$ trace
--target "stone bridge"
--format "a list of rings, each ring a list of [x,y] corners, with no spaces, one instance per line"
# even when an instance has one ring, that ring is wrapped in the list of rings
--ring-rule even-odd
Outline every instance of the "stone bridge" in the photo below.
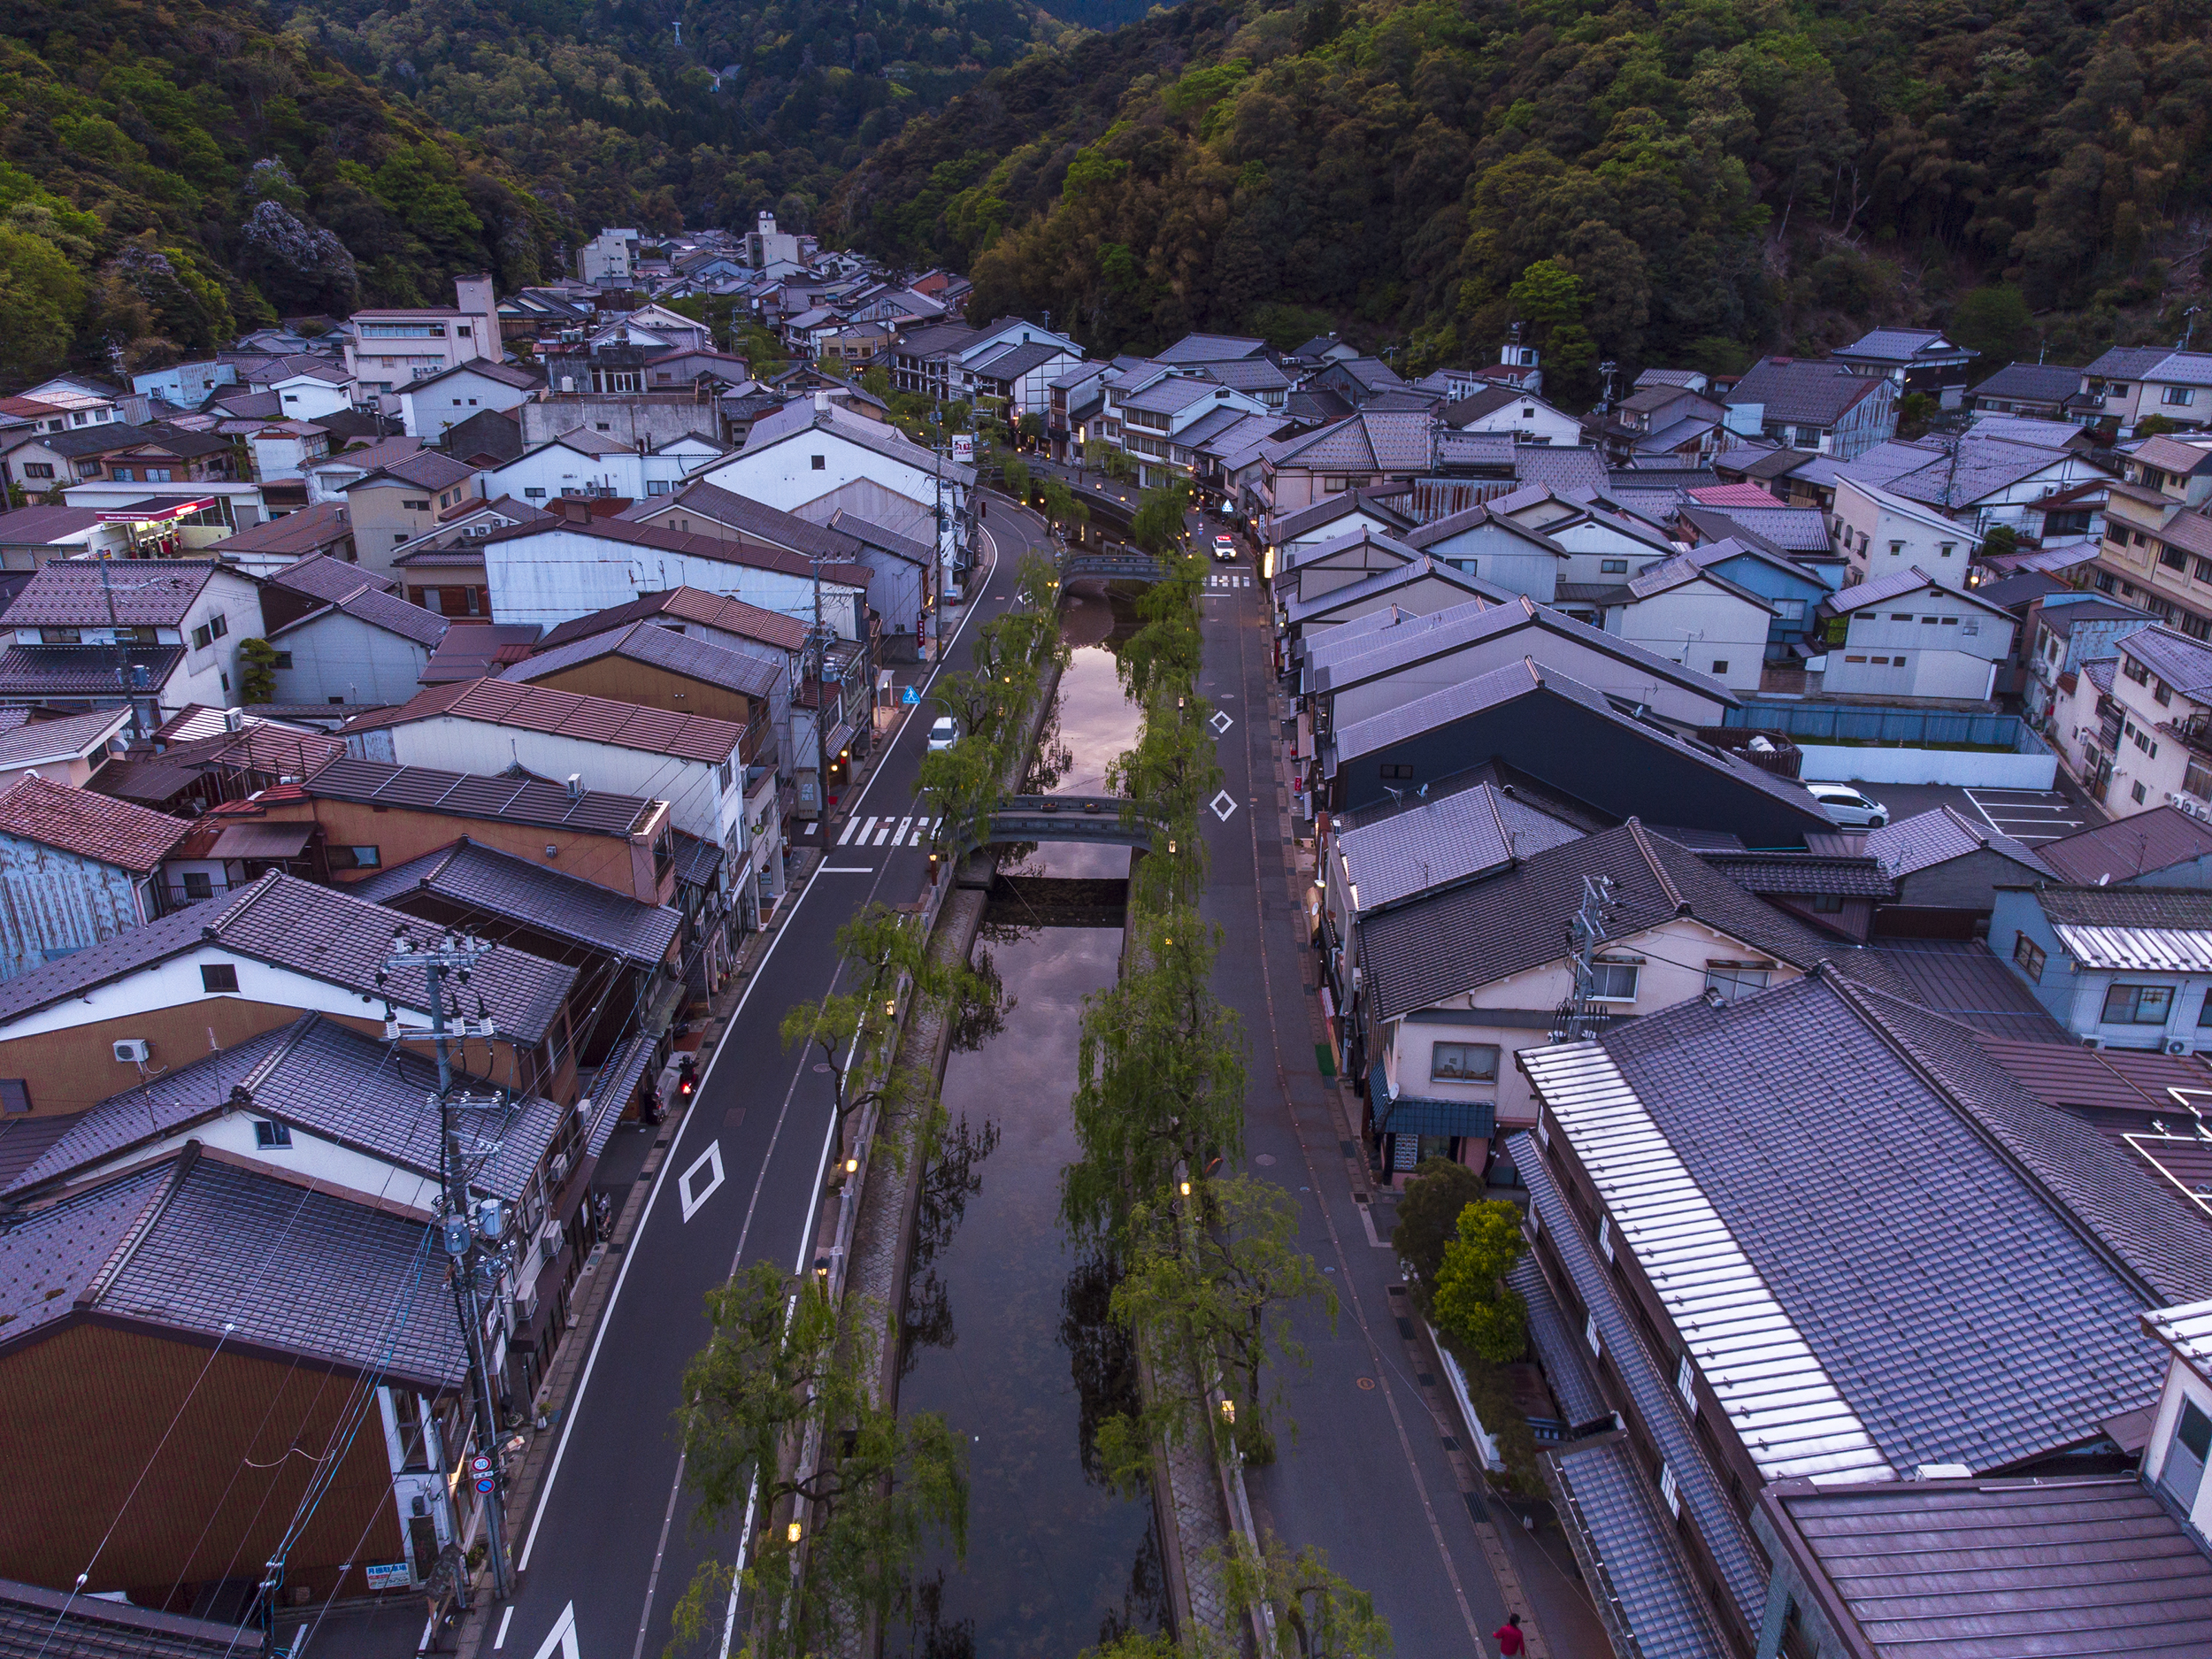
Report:
[[[1002,802],[990,818],[991,840],[995,842],[1036,841],[1090,842],[1148,848],[1159,826],[1157,817],[1143,805],[1118,797],[1077,795],[1011,796]]]

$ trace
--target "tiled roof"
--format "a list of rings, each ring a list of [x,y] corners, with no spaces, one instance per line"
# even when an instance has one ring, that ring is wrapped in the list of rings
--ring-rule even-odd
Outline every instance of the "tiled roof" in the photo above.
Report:
[[[1915,1655],[1923,1659],[2016,1659],[2019,1655],[2124,1651],[2136,1659],[2187,1659],[2212,1651],[2212,1558],[2137,1474],[2124,1473],[2087,1478],[1978,1481],[1926,1480],[1838,1486],[1796,1483],[1768,1491],[1763,1501],[1794,1554],[1809,1557],[1850,1620],[1840,1637],[1846,1651]]]
[[[1919,1005],[1993,1037],[2037,1045],[2040,1048],[2072,1041],[2018,974],[1993,956],[1982,940],[1883,939],[1877,948],[1884,962]]]
[[[1516,446],[1513,456],[1515,480],[1524,485],[1540,485],[1556,491],[1586,488],[1602,492],[1609,487],[1609,473],[1601,452],[1592,448],[1527,444]]]
[[[486,358],[472,358],[439,373],[411,382],[403,390],[416,393],[460,373],[469,373],[518,390],[526,390],[542,387],[547,383],[541,375],[519,367]]]
[[[1835,593],[1824,602],[1828,609],[1839,614],[1849,614],[1871,605],[1928,590],[1965,601],[1995,615],[2006,615],[2001,607],[1988,603],[1970,591],[1947,586],[1916,565],[1870,579]]]
[[[527,656],[538,641],[541,628],[534,624],[471,623],[449,628],[419,671],[418,682],[427,688],[483,678]]]
[[[179,910],[0,984],[0,1020],[11,1019],[202,947],[221,949],[330,983],[367,997],[388,996],[396,1003],[417,1008],[425,1002],[421,969],[394,970],[379,984],[396,930],[411,919],[346,894],[272,872],[246,887]],[[500,946],[472,971],[471,994],[483,997],[503,1036],[528,1044],[542,1041],[575,979],[574,970]]]
[[[1363,920],[1400,901],[1455,883],[1580,837],[1581,832],[1486,784],[1421,803],[1344,832],[1337,842]]]
[[[641,596],[635,601],[560,624],[538,641],[540,649],[549,649],[581,637],[603,633],[648,617],[666,616],[757,641],[786,651],[798,651],[805,643],[806,627],[800,620],[749,604],[739,600],[686,587]]]
[[[736,724],[706,716],[674,713],[605,698],[488,679],[427,689],[399,708],[358,718],[341,729],[346,733],[440,718],[464,718],[715,764],[729,760],[743,733]]]
[[[1156,361],[1176,365],[1209,365],[1247,359],[1264,359],[1265,342],[1256,338],[1197,334],[1190,334],[1156,353]]]
[[[1430,411],[1358,412],[1317,431],[1281,440],[1271,445],[1276,465],[1321,472],[1336,471],[1366,474],[1403,475],[1428,471],[1434,462],[1435,419]]]
[[[1513,595],[1426,554],[1408,563],[1369,575],[1306,601],[1292,597],[1284,605],[1287,622],[1294,628],[1350,606],[1386,599],[1391,594],[1414,583],[1434,580],[1459,589],[1469,600],[1484,599],[1498,604],[1508,603]]]
[[[1729,879],[1750,892],[1763,895],[1789,896],[1832,895],[1889,901],[1895,896],[1895,885],[1870,857],[1781,851],[1736,851],[1732,849],[1702,852],[1704,860]]]
[[[413,436],[390,436],[363,446],[336,451],[331,455],[308,463],[305,470],[314,472],[331,467],[341,467],[367,472],[420,452],[422,446],[420,439]]]
[[[42,1652],[60,1659],[254,1659],[267,1648],[261,1631],[154,1611],[99,1597],[78,1595],[8,1580],[0,1580],[0,1654],[10,1659],[35,1659]]]
[[[2022,866],[2031,879],[2054,877],[2055,873],[2033,849],[1985,825],[1978,825],[1947,804],[1870,830],[1865,840],[1866,850],[1889,876],[1900,879],[1978,851],[1990,850]]]
[[[440,452],[426,449],[399,457],[386,462],[347,488],[373,486],[380,480],[391,480],[427,491],[442,491],[476,476],[476,470]]]
[[[50,626],[108,626],[111,621],[126,626],[179,626],[219,566],[211,560],[128,561],[54,561],[40,567],[0,617],[0,629]]]
[[[294,565],[273,573],[266,580],[308,593],[319,590],[292,580],[299,566],[320,564],[351,572],[355,587],[365,581],[388,586],[391,579],[319,553],[319,549],[351,535],[349,510],[343,501],[326,501],[247,528],[210,547],[211,554],[234,556],[244,553],[302,556]],[[334,572],[311,579],[326,583],[338,580]]]
[[[1958,351],[1938,330],[1872,329],[1851,345],[1838,349],[1837,356],[1909,362],[1923,353],[1934,352],[1940,356]]]
[[[636,832],[649,818],[653,803],[642,797],[592,789],[572,795],[560,784],[535,778],[473,774],[344,757],[315,773],[305,788],[308,795],[488,821],[625,836]]]
[[[11,645],[0,653],[0,696],[30,698],[80,696],[111,696],[120,701],[124,694],[119,685],[117,651],[111,647],[73,645]],[[142,691],[162,688],[186,653],[182,645],[133,645],[123,652],[133,687]]]
[[[1272,526],[1273,538],[1279,542],[1295,540],[1354,512],[1363,512],[1397,527],[1409,527],[1411,522],[1396,509],[1363,489],[1351,489],[1328,496],[1305,508],[1277,518]]]
[[[311,554],[265,578],[270,584],[332,603],[359,590],[365,584],[388,592],[398,586],[392,577],[366,570],[356,564],[321,554]],[[342,503],[326,503],[273,523],[281,524],[328,511],[334,511],[341,528],[346,524],[346,510]]]
[[[1032,342],[1010,347],[973,369],[977,376],[1002,380],[1016,380],[1066,354],[1057,343]]]
[[[6,1188],[17,1197],[65,1182],[139,1147],[168,1141],[181,1130],[242,1109],[435,1181],[442,1174],[438,1119],[424,1104],[438,1087],[435,1062],[371,1039],[319,1014],[308,1013],[284,1025],[178,1066],[76,1117],[72,1126]],[[518,1201],[560,1127],[565,1109],[542,1098],[529,1097],[479,1118],[478,1130],[495,1148],[471,1174],[472,1187]],[[485,1098],[501,1094],[492,1083],[460,1073],[455,1087]]]
[[[86,790],[57,785],[42,777],[26,775],[0,796],[0,831],[140,874],[150,874],[191,827],[183,820]]]
[[[59,505],[32,505],[0,514],[0,544],[20,545],[42,545],[77,538],[88,531],[97,529],[103,522],[96,511]]]
[[[37,723],[19,721],[0,728],[0,770],[27,767],[81,757],[117,734],[131,717],[127,708],[98,709]]]
[[[426,648],[434,648],[444,637],[451,625],[445,618],[364,581],[350,593],[322,609],[287,623],[269,634],[271,639],[285,635],[339,612]]]
[[[1207,381],[1179,376],[1165,376],[1135,392],[1120,396],[1117,401],[1124,408],[1173,415],[1195,403],[1211,402],[1220,388]]]
[[[725,857],[723,850],[717,843],[680,830],[672,831],[672,839],[675,852],[675,874],[680,884],[709,888],[713,887]]]
[[[2162,806],[2043,844],[2036,850],[2063,881],[2093,886],[2108,880],[2125,881],[2212,854],[2212,826],[2170,806]]]
[[[1954,1461],[1984,1471],[2079,1443],[2108,1417],[2145,1406],[2159,1391],[2155,1348],[2136,1326],[2141,1294],[1983,1138],[1985,1133],[1863,1010],[1870,998],[1823,976],[1715,1008],[1700,1000],[1622,1025],[1601,1040],[1604,1050],[1893,1471]],[[1877,1158],[1903,1192],[1953,1194],[1952,1202],[1870,1206],[1847,1172]],[[1972,1034],[1935,1017],[1916,1016],[1971,1048]],[[1889,1012],[1914,1015],[1905,1003],[1882,998]]]
[[[1836,423],[1851,407],[1885,383],[1879,377],[1855,374],[1839,364],[1801,359],[1764,357],[1753,365],[1724,400],[1730,408],[1755,403],[1763,405],[1763,418],[1773,421],[1820,426]]]
[[[501,680],[530,683],[581,664],[614,655],[758,699],[769,698],[781,679],[779,670],[765,660],[732,651],[705,638],[684,634],[652,621],[640,620],[602,634],[581,636],[557,646],[541,648],[534,655],[502,671]]]
[[[2170,687],[2196,702],[2212,702],[2212,649],[2163,625],[2135,631],[2116,641],[2120,652],[2141,663]]]
[[[1411,902],[1362,923],[1361,950],[1375,1018],[1386,1019],[1565,956],[1565,923],[1582,902],[1584,878],[1611,878],[1617,902],[1607,910],[1607,939],[1627,939],[1685,914],[1801,970],[1832,959],[1851,963],[1854,972],[1893,984],[1868,952],[1827,940],[1726,879],[1692,851],[1630,820],[1619,827],[1536,851],[1504,874]]]
[[[811,430],[821,429],[886,457],[926,472],[941,469],[945,479],[972,487],[976,477],[974,466],[937,457],[891,425],[857,415],[833,404],[826,410],[803,399],[762,419],[753,426],[740,455],[748,456]]]
[[[450,846],[367,878],[347,889],[367,902],[403,908],[406,897],[419,892],[477,911],[505,917],[539,933],[572,941],[649,969],[664,961],[681,925],[681,917],[669,907],[647,904],[622,894],[464,838]]]
[[[2086,377],[2101,380],[2131,381],[2142,379],[2171,354],[2169,349],[2162,347],[2116,348],[2109,349],[2088,364],[2080,373]]]

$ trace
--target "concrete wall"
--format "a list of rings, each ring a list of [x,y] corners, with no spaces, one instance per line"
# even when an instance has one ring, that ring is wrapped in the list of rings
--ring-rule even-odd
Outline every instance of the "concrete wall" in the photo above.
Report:
[[[1807,781],[1861,781],[1871,783],[1924,784],[2041,790],[2052,788],[2057,768],[2056,756],[2047,749],[2035,754],[2003,754],[1968,750],[1844,747],[1800,744],[1803,758],[1800,775]]]

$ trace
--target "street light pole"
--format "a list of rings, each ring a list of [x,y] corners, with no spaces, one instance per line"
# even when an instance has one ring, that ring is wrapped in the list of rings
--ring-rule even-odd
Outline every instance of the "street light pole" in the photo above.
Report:
[[[514,1588],[507,1549],[504,1477],[497,1450],[498,1426],[486,1346],[483,1298],[495,1290],[503,1257],[501,1241],[506,1231],[503,1207],[495,1197],[472,1207],[458,1127],[457,1110],[476,1101],[454,1095],[445,1004],[448,976],[466,986],[474,964],[491,951],[488,941],[446,931],[433,943],[419,946],[404,927],[396,930],[380,982],[395,969],[420,968],[425,977],[438,1079],[434,1102],[440,1116],[441,1174],[446,1210],[440,1221],[441,1239],[450,1263],[449,1277],[466,1349],[479,1455],[488,1461],[488,1470],[475,1477],[482,1488],[488,1549],[495,1598],[511,1601]],[[488,1018],[463,1017],[463,1035],[493,1036],[495,1028]],[[388,1038],[400,1035],[396,1018],[388,1022]]]

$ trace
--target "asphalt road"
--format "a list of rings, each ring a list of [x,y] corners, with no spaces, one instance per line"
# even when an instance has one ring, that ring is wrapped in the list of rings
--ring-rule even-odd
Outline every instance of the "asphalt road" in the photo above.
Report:
[[[1334,1570],[1374,1595],[1399,1653],[1432,1659],[1493,1653],[1487,1634],[1503,1624],[1507,1608],[1446,1451],[1458,1424],[1432,1411],[1399,1329],[1390,1286],[1403,1283],[1379,1210],[1380,1242],[1356,1202],[1340,1130],[1318,1067],[1300,972],[1305,924],[1286,886],[1293,850],[1283,838],[1266,721],[1271,640],[1248,542],[1235,562],[1216,565],[1202,599],[1205,647],[1199,690],[1214,703],[1225,787],[1205,826],[1211,866],[1202,911],[1227,935],[1215,971],[1217,992],[1240,1013],[1248,1047],[1246,1135],[1248,1171],[1292,1190],[1301,1210],[1300,1243],[1322,1266],[1340,1300],[1334,1327],[1312,1312],[1296,1321],[1310,1368],[1281,1367],[1286,1411],[1298,1432],[1278,1434],[1279,1461],[1248,1474],[1256,1520],[1294,1548],[1318,1545]],[[1604,1653],[1607,1645],[1557,1535],[1530,1540],[1506,1517],[1504,1546],[1555,1656]],[[1197,547],[1207,548],[1219,526],[1191,517]]]
[[[837,971],[833,935],[866,902],[910,901],[924,882],[928,854],[895,826],[920,810],[914,787],[928,723],[909,718],[849,809],[849,824],[877,818],[885,827],[832,846],[799,895],[755,974],[672,1141],[623,1263],[534,1513],[513,1517],[521,1588],[511,1608],[495,1617],[490,1650],[526,1659],[638,1659],[660,1654],[669,1640],[671,1610],[709,1550],[733,1561],[738,1527],[694,1537],[673,1421],[682,1368],[706,1336],[703,1296],[740,1268],[764,1258],[796,1272],[810,1248],[833,1120],[828,1078],[780,1042],[779,1024],[794,1002],[827,995]],[[990,573],[959,614],[946,666],[966,666],[975,624],[998,613],[1013,595],[1020,547],[1040,536],[1033,521],[1002,506],[979,531]]]

